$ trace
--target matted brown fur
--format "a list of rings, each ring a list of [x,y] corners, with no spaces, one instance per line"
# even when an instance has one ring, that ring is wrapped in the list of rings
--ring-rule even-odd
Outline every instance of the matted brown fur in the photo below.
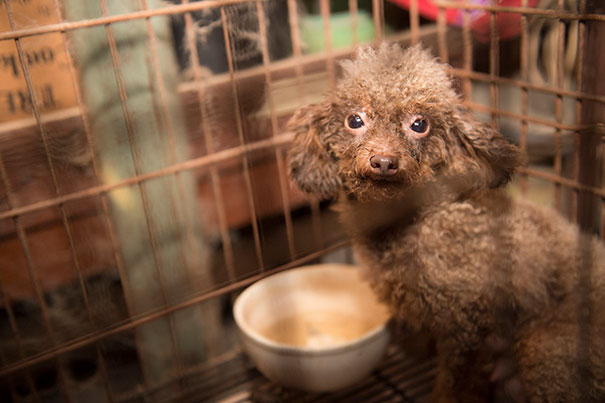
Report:
[[[343,78],[323,102],[298,109],[289,126],[296,134],[288,159],[290,174],[295,183],[304,190],[325,198],[338,198],[336,207],[353,241],[354,250],[376,292],[391,308],[396,318],[409,330],[427,332],[436,342],[439,370],[432,401],[476,402],[495,400],[503,389],[505,397],[519,401],[605,401],[605,248],[599,240],[586,236],[552,210],[512,200],[503,188],[522,159],[518,149],[489,127],[474,120],[462,106],[443,65],[419,46],[403,50],[397,45],[382,44],[379,49],[360,48],[354,61],[343,62]],[[428,123],[428,134],[411,130],[413,120]],[[356,113],[364,123],[359,129],[349,118]],[[383,166],[373,160],[377,156],[388,162]]]

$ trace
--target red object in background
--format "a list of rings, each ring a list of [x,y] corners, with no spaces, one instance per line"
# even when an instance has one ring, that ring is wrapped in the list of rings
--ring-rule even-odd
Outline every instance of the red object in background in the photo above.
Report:
[[[495,28],[500,39],[507,39],[515,37],[519,35],[521,28],[521,15],[517,13],[504,13],[500,12],[495,14]],[[469,11],[471,23],[471,28],[478,40],[482,42],[488,42],[490,37],[490,12],[486,10],[475,9]],[[422,17],[433,20],[437,20],[439,8],[430,0],[417,0],[419,13]],[[456,26],[462,26],[463,22],[463,9],[445,8],[445,15],[447,23]],[[497,0],[495,5],[513,7],[521,7],[522,0]],[[390,1],[408,10],[411,0],[389,0]],[[491,0],[467,0],[468,4],[487,5],[492,4]],[[527,0],[527,7],[535,7],[539,0]]]

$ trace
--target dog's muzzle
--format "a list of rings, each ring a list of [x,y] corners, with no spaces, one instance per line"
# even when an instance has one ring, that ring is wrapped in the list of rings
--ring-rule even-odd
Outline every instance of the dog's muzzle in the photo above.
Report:
[[[375,175],[379,177],[385,178],[390,177],[396,174],[399,168],[399,161],[397,157],[388,155],[378,154],[371,157],[369,161],[371,172]]]

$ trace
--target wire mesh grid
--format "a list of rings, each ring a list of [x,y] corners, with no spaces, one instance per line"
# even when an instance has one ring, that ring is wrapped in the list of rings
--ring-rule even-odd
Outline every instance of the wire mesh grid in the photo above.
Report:
[[[107,401],[216,400],[319,400],[331,398],[298,394],[266,382],[245,360],[229,336],[234,330],[216,317],[229,297],[261,278],[348,247],[325,202],[301,195],[288,182],[284,156],[292,137],[284,125],[296,107],[312,101],[337,82],[339,59],[350,57],[353,47],[362,42],[398,41],[406,45],[421,42],[451,66],[450,73],[458,80],[467,107],[503,131],[512,125],[513,138],[529,155],[529,164],[521,169],[516,188],[523,197],[544,198],[584,228],[605,238],[603,163],[603,116],[605,92],[597,71],[604,65],[598,46],[604,39],[605,16],[596,2],[521,1],[515,6],[439,0],[432,2],[437,12],[430,19],[419,0],[410,0],[404,12],[388,1],[343,2],[352,33],[347,45],[338,44],[335,4],[326,0],[305,3],[321,22],[309,38],[302,35],[309,13],[296,1],[133,1],[126,7],[104,0],[79,15],[70,1],[51,0],[43,8],[51,23],[22,22],[28,0],[4,1],[7,24],[0,42],[15,47],[2,60],[4,68],[12,66],[25,83],[20,95],[29,117],[0,125],[0,221],[2,320],[1,380],[7,401],[78,401],[93,390]],[[364,385],[332,398],[360,400],[364,392],[379,401],[414,401],[431,381],[431,361],[413,362],[394,352]],[[64,64],[74,95],[73,103],[49,110],[40,87],[31,48],[51,33],[62,37],[54,52],[65,54]],[[178,87],[166,71],[167,55],[163,51],[168,23],[180,43],[171,43],[181,61]],[[198,343],[181,337],[184,325],[198,314],[209,324],[208,339]],[[114,87],[112,118],[122,121],[120,129],[98,116],[111,106],[95,104],[94,91]],[[147,145],[140,119],[155,121],[162,140]],[[103,56],[107,75],[96,78],[100,85],[94,88],[86,71]],[[143,233],[134,253],[128,249],[124,226],[134,226]],[[145,62],[139,73],[147,87],[132,89],[131,59]],[[150,351],[150,333],[165,336],[167,354]],[[137,90],[152,94],[145,114],[132,103]],[[514,16],[515,38],[503,38],[501,18]],[[87,32],[95,31],[101,44],[95,53],[86,51]],[[129,169],[116,173],[107,168],[120,158],[129,160]],[[144,52],[141,60],[127,49],[140,39]],[[543,101],[553,107],[549,114],[536,113],[532,106]],[[134,206],[140,221],[125,219],[124,205]],[[103,141],[104,132],[116,130],[123,138]],[[308,50],[312,37],[322,37],[320,50]],[[373,28],[371,36],[362,38],[361,26],[368,21]],[[146,269],[133,274],[132,262],[143,259]],[[159,162],[149,162],[152,148],[161,148]],[[123,28],[141,24],[133,37]],[[158,193],[169,199],[165,206],[156,203]],[[77,153],[60,154],[76,142]],[[66,308],[79,312],[65,321]],[[273,39],[285,37],[284,51]],[[512,48],[519,63],[508,63]],[[223,59],[222,69],[207,60]],[[516,67],[514,74],[501,69],[510,64]],[[548,134],[536,139],[536,126]],[[418,394],[413,378],[422,377]],[[219,56],[207,55],[214,44]],[[478,14],[487,19],[477,28]],[[199,275],[199,267],[208,267],[208,273]],[[6,96],[9,107],[17,101]],[[76,297],[65,298],[66,289]]]

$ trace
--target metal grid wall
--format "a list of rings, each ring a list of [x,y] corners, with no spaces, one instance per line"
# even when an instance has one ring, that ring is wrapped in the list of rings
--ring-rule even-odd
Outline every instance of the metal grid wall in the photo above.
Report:
[[[308,235],[316,240],[315,252],[302,254],[297,251],[289,188],[284,159],[292,134],[282,131],[271,86],[286,72],[294,77],[301,106],[309,96],[304,87],[310,66],[323,65],[330,86],[334,86],[337,75],[337,60],[349,56],[351,49],[333,50],[330,21],[330,1],[320,0],[319,7],[323,23],[324,51],[316,54],[303,54],[303,44],[299,33],[300,13],[295,0],[287,0],[292,55],[283,61],[270,60],[263,1],[232,0],[188,2],[149,9],[145,0],[140,1],[140,11],[119,15],[109,15],[106,0],[99,0],[104,16],[16,30],[9,0],[5,4],[12,31],[0,32],[0,41],[14,41],[18,52],[20,68],[26,81],[37,131],[46,156],[55,196],[21,206],[16,199],[11,180],[0,155],[0,175],[6,195],[6,208],[0,212],[0,221],[13,224],[41,314],[50,347],[32,356],[25,353],[9,293],[0,290],[19,358],[9,363],[3,355],[0,379],[24,375],[34,401],[42,401],[30,372],[37,364],[54,361],[59,369],[58,382],[64,401],[72,400],[61,362],[65,354],[86,346],[95,346],[99,368],[110,401],[128,400],[141,394],[140,389],[117,396],[111,389],[104,362],[104,355],[97,343],[122,332],[136,330],[141,325],[208,300],[233,293],[272,273],[311,261],[329,252],[347,246],[342,240],[328,245],[322,240],[320,201],[309,200],[314,232]],[[454,44],[448,39],[454,31],[461,36],[462,65],[451,69],[451,73],[461,81],[469,109],[489,114],[492,126],[497,127],[502,116],[519,122],[520,147],[526,149],[529,123],[537,124],[554,129],[555,150],[552,171],[547,172],[529,167],[520,168],[520,187],[522,195],[528,192],[529,178],[536,177],[554,184],[553,205],[560,207],[562,189],[571,190],[581,223],[586,228],[593,226],[595,217],[580,218],[591,203],[601,203],[601,210],[605,210],[605,188],[602,182],[587,181],[603,170],[594,151],[602,152],[603,123],[586,109],[603,111],[605,98],[595,82],[586,82],[586,63],[599,59],[590,49],[599,39],[595,27],[605,25],[605,15],[595,12],[584,2],[580,2],[578,12],[566,11],[562,0],[552,9],[529,8],[524,0],[521,7],[486,6],[457,1],[438,0],[433,2],[440,8],[436,26],[421,23],[417,0],[410,1],[409,30],[386,34],[383,1],[372,0],[372,18],[376,28],[375,41],[396,40],[403,43],[434,42],[436,54],[444,61],[449,61]],[[201,171],[209,176],[216,209],[227,281],[200,288],[198,292],[175,304],[168,304],[164,298],[164,307],[141,314],[133,314],[126,320],[67,341],[58,341],[47,312],[46,301],[23,218],[48,209],[58,209],[62,226],[67,238],[89,321],[94,321],[83,273],[76,249],[70,217],[65,207],[71,203],[94,198],[99,200],[113,252],[113,259],[123,281],[125,272],[107,198],[109,192],[128,187],[139,187],[145,207],[145,182],[173,175],[179,184],[179,194],[169,195],[174,198],[183,197],[181,173]],[[67,193],[61,191],[49,144],[49,119],[44,117],[21,43],[23,39],[53,32],[60,32],[65,40],[65,52],[70,55],[69,34],[73,31],[93,27],[105,27],[136,168],[136,176],[105,185],[99,178],[100,162],[95,158],[94,141],[76,70],[71,73],[79,107],[67,119],[77,119],[85,133],[96,183],[84,189]],[[202,125],[201,131],[206,153],[179,163],[175,155],[173,132],[167,110],[166,92],[161,75],[155,77],[160,95],[159,110],[170,137],[172,163],[162,169],[144,173],[137,164],[138,159],[120,65],[119,53],[111,25],[132,20],[146,20],[154,72],[160,71],[155,34],[150,22],[154,17],[183,15],[193,80],[182,85],[181,91],[193,94]],[[250,156],[260,151],[271,153],[277,165],[278,177],[274,185],[279,187],[289,258],[286,264],[271,266],[264,261],[262,234],[250,170]],[[221,181],[221,163],[239,161],[248,203],[256,269],[243,275],[236,272],[232,232],[229,227]],[[558,22],[557,77],[555,86],[531,83],[528,74],[528,26],[530,19],[540,17]],[[252,4],[257,13],[262,64],[245,70],[237,70],[230,41],[230,23],[224,7],[245,4]],[[200,64],[194,37],[195,23],[191,13],[219,8],[228,65],[227,73],[207,78]],[[263,139],[251,141],[247,138],[238,93],[240,80],[259,75],[263,77],[270,118],[269,133]],[[236,125],[238,145],[216,150],[212,138],[222,135],[208,127],[207,93],[226,84],[234,101],[232,115]],[[496,16],[500,13],[515,13],[521,15],[520,52],[520,79],[506,78],[499,74],[500,41],[496,29]],[[489,73],[474,71],[471,12],[486,11],[490,15]],[[576,90],[564,89],[562,81],[563,45],[566,23],[578,21],[578,49],[576,73]],[[551,120],[530,115],[528,103],[528,91],[555,95],[556,111]],[[185,368],[181,366],[172,379],[162,384],[151,384],[143,379],[143,390],[149,392],[234,358],[231,352],[201,364]],[[508,111],[498,106],[498,91],[503,85],[520,89],[521,114]],[[574,139],[571,175],[563,174],[560,138],[562,131],[573,132]],[[489,83],[489,105],[474,102],[469,99],[474,81]],[[575,100],[575,124],[563,123],[562,108],[564,97]],[[462,28],[454,28],[446,24],[447,9],[462,10]],[[356,1],[348,0],[353,32],[357,32],[358,6]],[[185,233],[178,236],[186,242],[196,242],[192,228],[187,227]],[[158,253],[152,225],[148,225],[156,262]],[[63,19],[60,1],[54,0],[54,14]],[[601,238],[605,236],[605,219],[598,217]],[[187,384],[176,382],[181,393],[186,396]],[[22,399],[11,383],[11,395],[17,401]],[[172,337],[172,350],[178,350]],[[129,295],[125,295],[126,303],[130,307]]]

